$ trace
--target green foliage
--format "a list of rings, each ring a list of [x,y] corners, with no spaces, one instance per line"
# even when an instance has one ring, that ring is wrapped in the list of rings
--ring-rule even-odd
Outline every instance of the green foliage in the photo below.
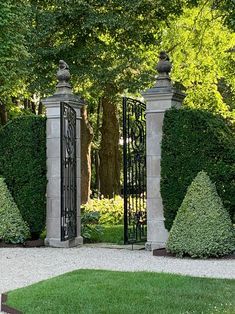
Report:
[[[89,242],[96,242],[95,239],[101,235],[102,235],[103,231],[103,230],[102,226],[99,225],[100,213],[98,212],[94,212],[90,211],[92,212],[83,212],[81,218],[81,233],[82,237],[86,240],[89,240]]]
[[[123,244],[124,242],[124,226],[122,225],[102,225],[102,232],[98,233],[91,230],[91,233],[90,242],[108,243],[119,244]]]
[[[0,61],[1,59],[0,68],[0,99],[4,98],[14,94],[20,89],[24,89],[25,83],[23,79],[27,72],[26,61],[28,57],[27,45],[26,40],[26,36],[28,29],[27,23],[28,1],[21,0],[17,1],[13,0],[5,0],[1,1],[0,16],[0,32],[1,36],[0,47]]]
[[[13,199],[2,177],[0,177],[0,196],[1,194],[0,201],[0,239],[7,243],[22,243],[28,238],[30,234],[29,229],[27,225],[23,220],[18,208]]]
[[[45,208],[46,202],[45,196],[46,190],[46,136],[45,132],[46,122],[45,118],[37,116],[27,116],[17,118],[11,121],[4,127],[0,131],[0,174],[4,176],[8,187],[21,213],[23,218],[29,226],[32,233],[40,234],[45,226],[45,216],[46,212]]]
[[[170,252],[179,256],[188,255],[201,258],[226,255],[235,251],[235,231],[234,229],[228,213],[224,207],[220,198],[217,193],[215,185],[210,180],[207,174],[202,170],[193,181],[188,190],[172,226],[167,244],[167,248]]]
[[[99,220],[101,224],[115,225],[122,224],[123,222],[123,215],[124,211],[123,206],[123,199],[119,196],[114,197],[116,198],[110,199],[105,198],[101,199],[91,199],[87,204],[83,205],[84,211],[85,212],[98,212],[100,215],[100,220]]]
[[[82,236],[90,242],[97,242],[116,243],[118,244],[123,243],[123,217],[124,213],[123,204],[123,199],[119,196],[114,197],[116,198],[110,199],[105,198],[99,199],[92,199],[86,204],[82,206],[83,211],[81,225],[82,223]]]
[[[84,0],[68,2],[61,0],[54,0],[49,2],[33,2],[32,9],[32,35],[30,49],[32,56],[31,62],[37,74],[33,83],[37,89],[42,87],[47,90],[48,83],[45,79],[45,71],[50,77],[54,70],[51,63],[57,64],[61,56],[71,65],[71,73],[74,73],[73,79],[74,87],[79,90],[86,98],[93,97],[97,100],[101,96],[115,97],[127,89],[131,92],[139,90],[150,83],[149,73],[153,71],[152,54],[157,58],[156,45],[159,41],[159,35],[165,22],[170,20],[182,12],[182,7],[185,1],[173,0],[136,0],[128,1],[124,0],[102,1],[98,0],[90,1]]]
[[[235,136],[234,131],[230,129],[223,119],[208,112],[200,110],[186,109],[177,110],[172,109],[166,112],[164,120],[162,146],[161,175],[161,193],[163,200],[165,223],[167,229],[170,230],[178,209],[182,202],[188,187],[199,171],[205,170],[216,185],[217,190],[224,204],[225,208],[229,210],[232,217],[235,212]]]
[[[234,52],[229,52],[231,48],[235,47],[235,34],[223,25],[223,15],[218,11],[215,8],[211,9],[211,2],[199,1],[198,6],[193,8],[185,7],[182,14],[179,18],[173,20],[169,23],[169,27],[164,29],[162,41],[162,48],[169,52],[174,65],[171,75],[172,79],[180,83],[185,87],[186,96],[184,104],[192,108],[200,108],[222,113],[227,116],[235,117],[235,109],[232,113],[229,109],[234,108],[235,86],[235,78],[234,74],[235,56]],[[228,90],[231,95],[228,96]]]
[[[232,0],[225,0],[221,1],[215,0],[213,1],[212,1],[214,8],[216,8],[220,10],[222,14],[224,21],[232,30],[235,30],[235,2]]]

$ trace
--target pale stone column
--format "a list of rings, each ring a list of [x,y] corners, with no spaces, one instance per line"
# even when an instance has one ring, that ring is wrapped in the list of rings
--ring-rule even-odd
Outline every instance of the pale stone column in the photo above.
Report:
[[[45,245],[53,247],[70,247],[80,245],[84,242],[81,236],[80,209],[80,190],[81,186],[80,173],[80,125],[81,113],[80,113],[83,103],[79,97],[73,95],[69,81],[70,75],[67,64],[61,60],[60,63],[60,67],[57,73],[57,77],[59,81],[56,87],[56,91],[54,95],[42,100],[43,103],[46,107],[46,115],[47,119],[46,134],[47,158],[47,206],[46,221],[47,235],[45,241]],[[77,181],[77,237],[74,239],[66,241],[61,241],[61,150],[60,152],[61,131],[60,124],[61,102],[65,102],[75,109],[77,117],[76,125],[77,165],[76,177]]]
[[[168,232],[164,225],[164,220],[162,200],[160,192],[161,164],[161,152],[162,130],[164,115],[166,110],[172,107],[180,107],[185,96],[184,94],[176,90],[172,87],[169,75],[171,68],[171,64],[167,55],[163,51],[160,54],[160,60],[157,66],[157,69],[159,73],[155,86],[142,94],[146,102],[146,150],[147,172],[147,242],[145,246],[147,250],[152,250],[161,248],[165,248],[166,243],[168,236]]]

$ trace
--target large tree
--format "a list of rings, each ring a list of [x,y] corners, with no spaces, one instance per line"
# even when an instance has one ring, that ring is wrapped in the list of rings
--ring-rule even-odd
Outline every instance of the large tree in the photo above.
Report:
[[[170,52],[173,63],[172,79],[180,83],[185,87],[187,96],[184,103],[188,106],[194,108],[201,108],[215,112],[220,113],[225,116],[235,116],[234,108],[235,92],[235,79],[234,75],[235,53],[233,53],[233,47],[235,47],[235,33],[228,29],[224,24],[224,16],[216,9],[211,10],[210,3],[201,0],[197,8],[185,8],[180,18],[170,22],[167,29],[165,27],[162,43],[162,48]]]
[[[45,78],[45,70],[52,61],[57,65],[58,59],[64,59],[70,64],[73,75],[74,87],[78,86],[77,90],[89,99],[101,99],[102,109],[102,118],[100,159],[101,163],[100,172],[101,194],[110,197],[119,192],[120,170],[119,133],[118,104],[120,100],[120,95],[125,92],[135,92],[146,87],[150,80],[149,74],[153,68],[153,61],[156,57],[150,57],[159,41],[159,34],[165,22],[173,18],[176,14],[180,14],[184,1],[156,0],[112,0],[108,1],[98,0],[76,0],[71,2],[59,0],[41,2],[33,0],[35,16],[35,39],[33,48],[34,54],[33,64],[38,68],[36,82],[43,74]]]

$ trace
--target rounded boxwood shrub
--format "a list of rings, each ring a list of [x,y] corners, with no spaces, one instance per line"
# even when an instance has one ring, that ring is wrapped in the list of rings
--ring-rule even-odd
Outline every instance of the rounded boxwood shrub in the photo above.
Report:
[[[0,130],[0,173],[5,179],[7,185],[20,211],[23,218],[27,223],[30,228],[32,236],[38,236],[45,227],[46,209],[46,150],[46,120],[44,117],[36,116],[22,116],[11,121]]]
[[[235,133],[230,126],[228,126],[225,120],[206,111],[189,109],[170,109],[165,114],[163,128],[161,171],[161,193],[163,201],[165,222],[166,228],[170,230],[177,212],[185,196],[188,187],[199,171],[205,170],[216,185],[218,193],[222,200],[225,207],[233,219],[235,212]]]
[[[235,250],[235,235],[232,223],[229,215],[226,209],[225,209],[213,183],[205,172],[201,171],[193,181],[187,191],[186,195],[178,212],[170,232],[167,244],[167,250],[179,256],[188,255],[192,257],[200,257],[200,258],[216,256],[222,256],[231,253]]]
[[[12,197],[2,177],[0,177],[0,234],[0,239],[7,243],[22,243],[30,236],[30,232],[28,226],[23,220],[19,210]]]

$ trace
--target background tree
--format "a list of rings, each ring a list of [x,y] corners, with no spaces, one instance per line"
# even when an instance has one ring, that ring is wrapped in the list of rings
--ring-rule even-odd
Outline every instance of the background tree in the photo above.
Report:
[[[27,1],[21,0],[18,1],[14,0],[8,0],[1,2],[0,15],[0,123],[5,124],[8,118],[7,111],[7,107],[14,104],[17,106],[16,96],[24,94],[26,86],[25,84],[25,80],[27,73],[27,68],[26,63],[28,56],[26,37],[28,31],[27,16],[29,12],[28,9]]]
[[[162,42],[162,46],[170,52],[173,63],[172,79],[180,83],[185,87],[187,96],[185,100],[185,105],[194,108],[200,108],[219,113],[225,116],[235,116],[234,106],[235,86],[234,67],[235,55],[231,50],[235,45],[235,34],[226,27],[223,23],[223,17],[218,10],[211,10],[210,4],[202,1],[198,7],[194,8],[185,8],[181,17],[170,23],[168,28],[165,29]]]

